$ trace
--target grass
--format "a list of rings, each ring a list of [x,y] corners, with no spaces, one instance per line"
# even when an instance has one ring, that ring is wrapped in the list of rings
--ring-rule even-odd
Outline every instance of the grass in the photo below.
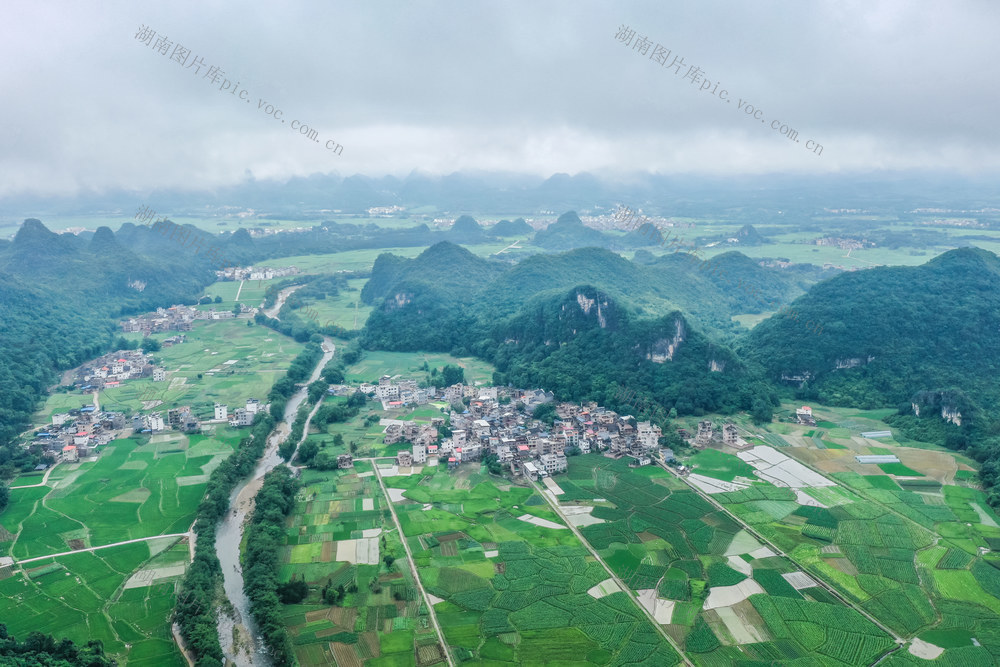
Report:
[[[31,564],[42,568],[32,579],[19,574],[0,581],[0,614],[10,633],[22,637],[35,630],[83,644],[92,639],[101,640],[107,653],[123,664],[179,666],[186,664],[170,637],[168,619],[175,603],[173,582],[122,590],[124,584],[131,574],[149,560],[151,555],[148,543],[136,543],[90,553],[81,553]],[[156,557],[148,566],[186,559],[187,545],[179,545]],[[184,551],[180,557],[175,550]]]
[[[713,449],[703,449],[690,458],[690,463],[695,473],[726,481],[733,481],[737,476],[741,476],[755,479],[753,467],[736,456]]]
[[[17,536],[13,546],[7,544],[7,552],[20,559],[70,551],[69,539],[81,539],[85,546],[95,546],[155,535],[185,532],[189,526],[204,492],[204,482],[183,484],[185,475],[201,475],[231,453],[239,437],[238,431],[224,426],[217,437],[193,436],[195,444],[169,454],[157,453],[155,443],[140,445],[133,439],[117,440],[105,447],[97,461],[92,463],[62,464],[71,475],[54,489],[42,487],[12,491],[10,508],[3,515],[4,526]]]
[[[494,369],[490,364],[472,357],[456,357],[441,353],[414,353],[375,351],[366,351],[359,362],[347,368],[345,375],[348,382],[374,381],[383,375],[401,375],[405,378],[424,379],[428,373],[422,370],[425,363],[431,368],[440,368],[448,364],[460,366],[465,369],[466,384],[491,383]]]
[[[901,463],[882,463],[877,466],[885,473],[899,476],[924,476],[923,474],[906,466]]]

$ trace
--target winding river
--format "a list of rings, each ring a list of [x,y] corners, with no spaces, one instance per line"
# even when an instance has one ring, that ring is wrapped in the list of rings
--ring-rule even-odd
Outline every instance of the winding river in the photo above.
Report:
[[[254,498],[262,485],[264,475],[278,465],[286,465],[278,454],[278,447],[288,436],[299,406],[306,397],[308,384],[319,378],[323,368],[335,353],[335,347],[328,337],[322,344],[324,354],[310,378],[288,400],[282,420],[269,436],[267,446],[252,475],[236,486],[230,498],[230,511],[217,528],[215,547],[224,577],[224,591],[232,606],[232,610],[219,612],[218,631],[225,656],[230,663],[242,667],[268,667],[271,663],[249,610],[249,603],[243,589],[243,580],[240,561],[240,546],[244,523],[252,512]],[[308,430],[308,421],[303,431],[303,441]]]

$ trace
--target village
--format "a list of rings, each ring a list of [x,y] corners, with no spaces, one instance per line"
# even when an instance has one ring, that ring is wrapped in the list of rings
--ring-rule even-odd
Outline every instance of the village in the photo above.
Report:
[[[426,421],[381,417],[384,447],[397,446],[396,464],[400,467],[444,464],[451,470],[465,463],[486,461],[494,471],[504,470],[513,476],[535,481],[567,471],[567,455],[598,453],[616,459],[628,457],[631,467],[650,465],[656,460],[673,466],[680,475],[690,471],[677,460],[672,449],[661,446],[663,432],[659,425],[608,409],[592,402],[581,405],[567,402],[554,404],[552,426],[532,416],[538,407],[556,400],[550,391],[456,384],[446,387],[421,386],[416,380],[384,375],[376,383],[330,384],[327,394],[341,397],[360,391],[390,413],[434,403],[443,413]],[[51,462],[74,462],[99,455],[98,448],[117,438],[168,431],[199,434],[207,425],[226,424],[235,428],[250,427],[257,413],[270,407],[252,396],[237,408],[215,402],[212,419],[199,419],[188,405],[153,411],[161,401],[142,401],[143,408],[131,415],[87,405],[52,416],[52,426],[36,431],[29,446],[38,447]],[[76,370],[76,378],[85,392],[119,386],[128,379],[150,377],[155,382],[166,381],[166,371],[151,364],[149,356],[139,351],[116,351]],[[697,450],[719,442],[739,450],[751,447],[731,422],[716,428],[711,421],[701,420],[695,434],[678,427],[677,436]],[[352,467],[351,454],[340,454],[338,467]],[[803,407],[799,419],[807,424],[812,416]],[[183,334],[174,337],[174,343],[183,341]],[[400,443],[411,445],[408,449],[399,449]]]
[[[600,453],[615,459],[629,457],[631,467],[651,465],[656,458],[675,467],[681,475],[689,470],[679,463],[670,448],[661,447],[662,429],[658,425],[607,409],[593,402],[585,404],[558,403],[552,427],[531,416],[537,407],[555,400],[550,392],[487,386],[454,385],[440,389],[418,387],[416,381],[383,376],[377,384],[362,383],[357,389],[381,402],[384,410],[398,409],[409,405],[420,405],[438,398],[452,405],[448,418],[433,416],[429,422],[383,418],[379,423],[384,427],[384,445],[410,443],[411,449],[397,452],[396,463],[400,468],[445,463],[451,470],[466,462],[493,461],[514,476],[523,476],[533,481],[567,471],[567,455]],[[710,421],[702,420],[694,437],[681,428],[676,432],[697,450],[720,441],[737,449],[750,448],[734,424],[726,423],[717,431]],[[346,385],[332,385],[329,392],[337,394],[351,392]],[[340,466],[350,467],[350,456],[341,455]],[[460,405],[466,406],[462,412],[455,409]]]

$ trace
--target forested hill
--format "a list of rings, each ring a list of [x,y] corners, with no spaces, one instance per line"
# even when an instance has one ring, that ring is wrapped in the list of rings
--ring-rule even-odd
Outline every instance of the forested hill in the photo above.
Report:
[[[815,278],[764,267],[738,252],[725,253],[705,263],[681,252],[651,259],[645,264],[630,261],[611,251],[598,248],[583,248],[563,253],[533,255],[513,266],[476,257],[463,248],[442,241],[412,260],[384,253],[375,262],[370,280],[362,292],[364,302],[381,307],[368,331],[374,344],[391,349],[419,349],[406,346],[434,344],[434,349],[450,349],[458,344],[461,332],[442,324],[442,320],[466,328],[473,325],[468,322],[488,322],[517,313],[528,300],[540,295],[560,294],[581,283],[595,286],[642,317],[653,317],[679,310],[697,326],[719,340],[733,340],[739,329],[731,319],[734,314],[757,313],[776,309],[798,295]]]
[[[718,323],[730,318],[726,308],[736,297],[725,292],[720,274],[700,274],[692,263],[672,271],[635,264],[609,251],[590,247],[556,255],[535,255],[512,267],[477,258],[461,248],[441,242],[411,261],[385,254],[378,259],[362,298],[375,306],[362,335],[362,344],[373,349],[450,351],[462,355],[471,353],[494,362],[500,371],[499,381],[528,386],[543,386],[567,398],[591,397],[603,401],[620,382],[686,414],[702,411],[753,407],[752,385],[762,399],[758,414],[770,409],[770,394],[725,346],[710,341],[678,311],[678,302],[699,310],[699,302],[715,303],[706,310]],[[719,262],[749,280],[763,277],[763,291],[790,289],[788,285],[767,283],[772,274],[735,254]]]
[[[874,407],[908,401],[918,391],[957,387],[994,404],[1000,396],[1000,257],[982,249],[964,248],[950,251],[918,267],[882,267],[843,274],[816,285],[792,305],[798,315],[779,314],[757,325],[740,348],[745,357],[763,365],[772,379],[778,381],[784,376],[809,376],[809,388],[820,402]],[[817,335],[801,324],[809,319],[822,325],[821,335]]]
[[[591,286],[579,286],[559,295],[536,298],[513,317],[494,327],[473,350],[496,364],[500,381],[520,386],[543,386],[566,400],[593,400],[624,410],[618,388],[626,388],[680,414],[700,414],[704,411],[730,412],[738,409],[753,410],[758,417],[769,419],[774,395],[755,373],[744,366],[728,348],[713,343],[691,327],[679,311],[656,318],[638,319],[605,293]]]

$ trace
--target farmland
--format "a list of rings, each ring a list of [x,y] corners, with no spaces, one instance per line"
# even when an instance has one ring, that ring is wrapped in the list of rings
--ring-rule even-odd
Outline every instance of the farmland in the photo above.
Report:
[[[386,505],[369,463],[358,461],[353,471],[306,471],[287,534],[282,580],[301,579],[310,585],[309,595],[299,603],[286,606],[285,621],[289,628],[297,656],[302,665],[327,664],[428,665],[443,663],[440,645],[408,568],[398,533],[384,528],[391,525]],[[331,604],[321,599],[325,587],[337,600]],[[387,565],[387,558],[396,560],[395,565]]]
[[[839,603],[806,574],[741,529],[740,525],[665,471],[655,468],[632,470],[624,462],[592,455],[571,458],[568,479],[557,482],[564,493],[556,496],[563,507],[570,508],[575,504],[593,508],[588,514],[601,523],[581,522],[583,535],[698,665],[732,664],[740,660],[772,661],[798,659],[839,660],[852,664],[868,664],[894,645],[890,637],[854,610]],[[738,469],[738,465],[715,455],[708,457],[716,470]],[[761,495],[762,502],[782,503],[777,493],[771,498]],[[572,521],[576,511],[564,509]]]
[[[4,515],[3,550],[19,560],[155,535],[186,532],[192,521],[210,471],[232,452],[239,437],[238,432],[228,427],[219,427],[217,436],[168,434],[152,436],[144,445],[134,438],[116,440],[104,447],[95,461],[60,464],[49,478],[49,486],[12,490],[11,505]]]
[[[130,544],[88,553],[81,553],[33,562],[22,572],[12,575],[9,568],[2,569],[4,577],[0,582],[0,616],[12,634],[24,636],[33,631],[56,634],[82,644],[92,639],[102,640],[106,651],[124,664],[148,667],[181,666],[185,664],[170,635],[169,619],[175,604],[174,583],[183,571],[188,558],[188,545],[175,537]]]
[[[247,319],[232,319],[215,321],[195,321],[192,331],[185,332],[187,340],[183,343],[162,349],[152,355],[156,365],[167,369],[167,382],[153,382],[149,377],[126,380],[120,387],[105,389],[97,396],[101,409],[124,412],[129,415],[136,411],[155,407],[149,401],[162,401],[154,409],[162,410],[184,404],[200,404],[207,407],[205,417],[210,418],[212,402],[220,402],[231,406],[242,405],[249,396],[264,399],[273,383],[287,368],[292,359],[301,351],[302,345],[263,327],[247,325]],[[51,393],[44,406],[34,415],[35,425],[40,426],[50,423],[51,415],[94,403],[92,393]],[[161,340],[176,333],[170,332],[150,335],[152,339]],[[138,342],[142,340],[141,334],[129,334],[124,337]]]
[[[395,468],[385,467],[383,475],[416,566],[454,659],[485,664],[676,664],[678,657],[624,592],[588,593],[609,577],[531,488],[497,486],[472,465],[451,473],[438,466],[400,470],[413,474],[394,475]],[[367,462],[359,462],[353,471],[306,474],[302,505],[296,508],[289,531],[289,554],[282,576],[303,576],[317,587],[329,576],[334,587],[346,581],[361,581],[340,606],[318,605],[289,609],[288,622],[302,664],[328,664],[334,655],[340,664],[430,665],[442,661],[425,609],[404,567],[397,566],[389,576],[383,566],[325,562],[326,552],[341,554],[341,546],[316,550],[314,534],[323,542],[356,539],[384,524],[386,506]],[[385,548],[399,557],[402,553],[396,532],[390,530],[375,539],[386,536]],[[366,583],[380,571],[378,584],[384,592],[374,595]],[[548,521],[559,528],[536,525],[525,519]],[[364,510],[367,497],[372,509]]]
[[[871,465],[873,474],[839,472],[828,475],[838,486],[795,490],[758,482],[743,490],[713,494],[713,498],[790,556],[811,577],[824,580],[901,637],[938,637],[932,632],[945,627],[973,627],[979,645],[966,647],[959,653],[974,660],[994,661],[1000,654],[1000,627],[994,622],[1000,610],[1000,571],[980,553],[1000,538],[1000,531],[981,491],[934,482],[909,489],[906,479],[897,481]],[[796,448],[785,448],[786,452],[799,453]],[[941,646],[949,656],[953,649]]]
[[[465,379],[467,384],[484,383],[491,384],[494,368],[488,363],[472,357],[456,357],[441,353],[412,353],[377,351],[366,351],[359,362],[347,368],[345,375],[348,382],[368,382],[375,381],[383,375],[393,376],[399,374],[409,378],[423,379],[427,372],[422,369],[425,363],[431,368],[440,368],[447,364],[457,365],[465,369]]]
[[[446,637],[457,657],[525,664],[674,664],[679,657],[623,591],[592,592],[608,575],[534,491],[519,486],[499,487],[471,465],[451,474],[440,467],[425,467],[420,474],[386,479],[387,486],[400,489],[407,502],[395,506],[427,592],[442,600],[434,605]],[[546,520],[544,526],[529,522],[533,518]]]

